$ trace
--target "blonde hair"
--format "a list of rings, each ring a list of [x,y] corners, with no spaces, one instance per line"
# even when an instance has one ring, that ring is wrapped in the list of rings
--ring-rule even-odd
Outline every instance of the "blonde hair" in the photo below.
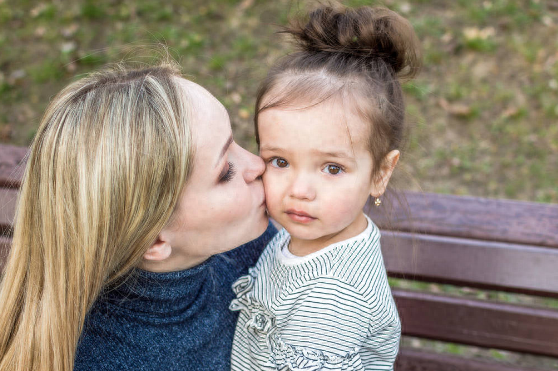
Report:
[[[189,103],[178,81],[178,69],[169,63],[155,67],[131,70],[120,67],[92,74],[71,84],[59,93],[47,109],[31,148],[18,202],[12,247],[0,289],[0,370],[68,371],[73,369],[76,348],[86,314],[104,287],[121,278],[141,261],[142,256],[171,217],[191,169],[193,154],[189,124]]]

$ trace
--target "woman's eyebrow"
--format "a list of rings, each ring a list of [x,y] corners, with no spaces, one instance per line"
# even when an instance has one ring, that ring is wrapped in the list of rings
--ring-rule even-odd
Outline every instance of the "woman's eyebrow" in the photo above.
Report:
[[[214,167],[216,167],[219,163],[221,159],[227,151],[230,145],[232,144],[233,140],[232,134],[231,134],[222,149],[220,154]]]

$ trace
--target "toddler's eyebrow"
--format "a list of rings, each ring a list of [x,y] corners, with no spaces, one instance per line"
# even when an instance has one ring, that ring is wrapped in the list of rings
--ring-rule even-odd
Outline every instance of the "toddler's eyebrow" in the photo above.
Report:
[[[354,159],[354,156],[346,152],[342,151],[327,151],[313,150],[312,152],[317,153],[315,154],[323,155],[328,157],[343,158],[350,159]]]
[[[260,151],[271,151],[273,152],[280,151],[283,149],[276,147],[275,147],[265,146],[265,145],[260,147]]]
[[[312,153],[326,157],[343,158],[343,159],[354,160],[354,156],[351,154],[344,151],[331,151],[311,150]],[[271,152],[286,152],[288,151],[282,148],[267,146],[263,146],[260,148],[260,152],[268,151]]]

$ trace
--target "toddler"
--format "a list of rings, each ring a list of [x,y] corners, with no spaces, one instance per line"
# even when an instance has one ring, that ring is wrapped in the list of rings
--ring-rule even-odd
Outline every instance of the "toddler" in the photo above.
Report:
[[[256,133],[261,156],[267,164],[263,177],[268,213],[284,228],[268,245],[254,268],[232,285],[237,297],[231,304],[231,309],[240,311],[232,352],[232,370],[392,370],[400,340],[400,322],[389,286],[380,248],[380,231],[362,211],[369,196],[374,197],[377,206],[399,158],[399,149],[404,129],[404,105],[399,78],[413,76],[420,67],[418,41],[410,24],[398,14],[384,8],[329,6],[322,6],[310,13],[307,21],[289,26],[285,31],[293,35],[301,50],[286,57],[273,66],[259,90],[256,105]]]

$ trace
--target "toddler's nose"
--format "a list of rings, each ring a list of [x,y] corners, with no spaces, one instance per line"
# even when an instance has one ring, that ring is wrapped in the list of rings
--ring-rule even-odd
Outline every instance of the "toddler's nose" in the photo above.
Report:
[[[302,174],[297,174],[292,183],[290,191],[290,196],[297,199],[310,201],[314,200],[316,196],[316,192],[314,187],[313,187],[311,179],[306,176]]]

